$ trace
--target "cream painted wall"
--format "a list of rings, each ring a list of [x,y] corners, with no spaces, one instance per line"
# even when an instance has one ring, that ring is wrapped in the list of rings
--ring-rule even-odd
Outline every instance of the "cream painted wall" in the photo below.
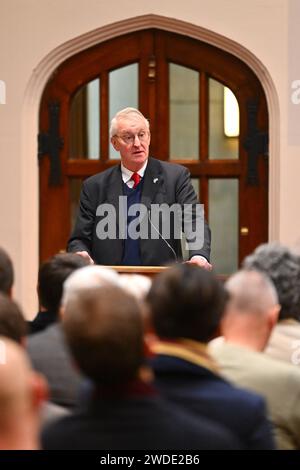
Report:
[[[6,104],[0,106],[0,155],[1,161],[0,184],[0,212],[1,220],[0,243],[11,253],[16,269],[16,297],[24,306],[27,316],[32,316],[36,308],[35,286],[38,261],[38,176],[36,138],[38,118],[37,105],[26,91],[28,84],[34,80],[35,72],[44,58],[63,43],[95,29],[132,17],[149,14],[160,15],[188,22],[215,32],[241,44],[260,60],[271,76],[278,96],[280,108],[280,174],[278,184],[280,192],[279,205],[270,209],[270,217],[279,220],[278,236],[282,242],[293,243],[300,235],[300,221],[297,202],[300,198],[300,188],[298,177],[300,168],[299,147],[289,147],[287,140],[288,64],[288,0],[188,0],[184,2],[173,0],[115,0],[114,4],[101,0],[1,0],[0,23],[0,80],[5,80],[7,89]],[[26,122],[28,118],[33,122],[32,135],[28,141]],[[276,237],[275,231],[271,237]]]

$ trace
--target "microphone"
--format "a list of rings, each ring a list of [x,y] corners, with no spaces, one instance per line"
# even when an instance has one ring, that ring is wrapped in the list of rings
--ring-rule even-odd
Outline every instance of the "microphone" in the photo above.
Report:
[[[150,209],[149,207],[147,211],[148,219],[151,225],[161,238],[166,244],[170,250],[171,250],[173,255],[175,259],[175,262],[178,263],[178,258],[176,253],[172,246],[169,243],[162,235],[155,225],[152,223],[150,215]]]

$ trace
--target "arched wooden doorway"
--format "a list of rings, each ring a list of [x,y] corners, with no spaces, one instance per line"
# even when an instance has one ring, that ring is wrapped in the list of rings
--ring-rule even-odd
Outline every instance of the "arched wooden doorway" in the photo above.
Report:
[[[268,161],[263,155],[267,152],[268,118],[265,96],[259,81],[249,67],[234,56],[208,44],[176,34],[153,29],[128,34],[102,43],[72,57],[59,66],[48,82],[41,101],[39,148],[41,157],[40,162],[40,257],[44,259],[64,248],[71,229],[82,179],[118,163],[109,145],[108,130],[109,120],[117,109],[127,106],[136,106],[150,119],[152,134],[151,155],[183,164],[189,168],[201,202],[205,203],[206,213],[213,232],[212,259],[219,273],[227,274],[235,270],[240,261],[260,243],[267,240],[268,228]],[[234,92],[239,108],[239,134],[235,137],[228,137],[224,131],[225,118],[224,87]]]

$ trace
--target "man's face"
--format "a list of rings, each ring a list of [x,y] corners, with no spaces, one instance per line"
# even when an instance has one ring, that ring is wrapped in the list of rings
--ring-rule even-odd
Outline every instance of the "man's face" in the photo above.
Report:
[[[117,135],[113,136],[111,139],[112,144],[116,150],[120,152],[121,160],[124,166],[131,171],[138,171],[144,164],[148,158],[150,141],[150,133],[144,120],[138,116],[128,116],[127,118],[123,118],[118,121],[118,128]]]

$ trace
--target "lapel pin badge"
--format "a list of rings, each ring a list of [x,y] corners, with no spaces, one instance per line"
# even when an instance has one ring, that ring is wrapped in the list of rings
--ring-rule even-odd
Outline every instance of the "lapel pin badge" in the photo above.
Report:
[[[154,185],[155,184],[158,182],[158,178],[154,178],[153,181]]]

